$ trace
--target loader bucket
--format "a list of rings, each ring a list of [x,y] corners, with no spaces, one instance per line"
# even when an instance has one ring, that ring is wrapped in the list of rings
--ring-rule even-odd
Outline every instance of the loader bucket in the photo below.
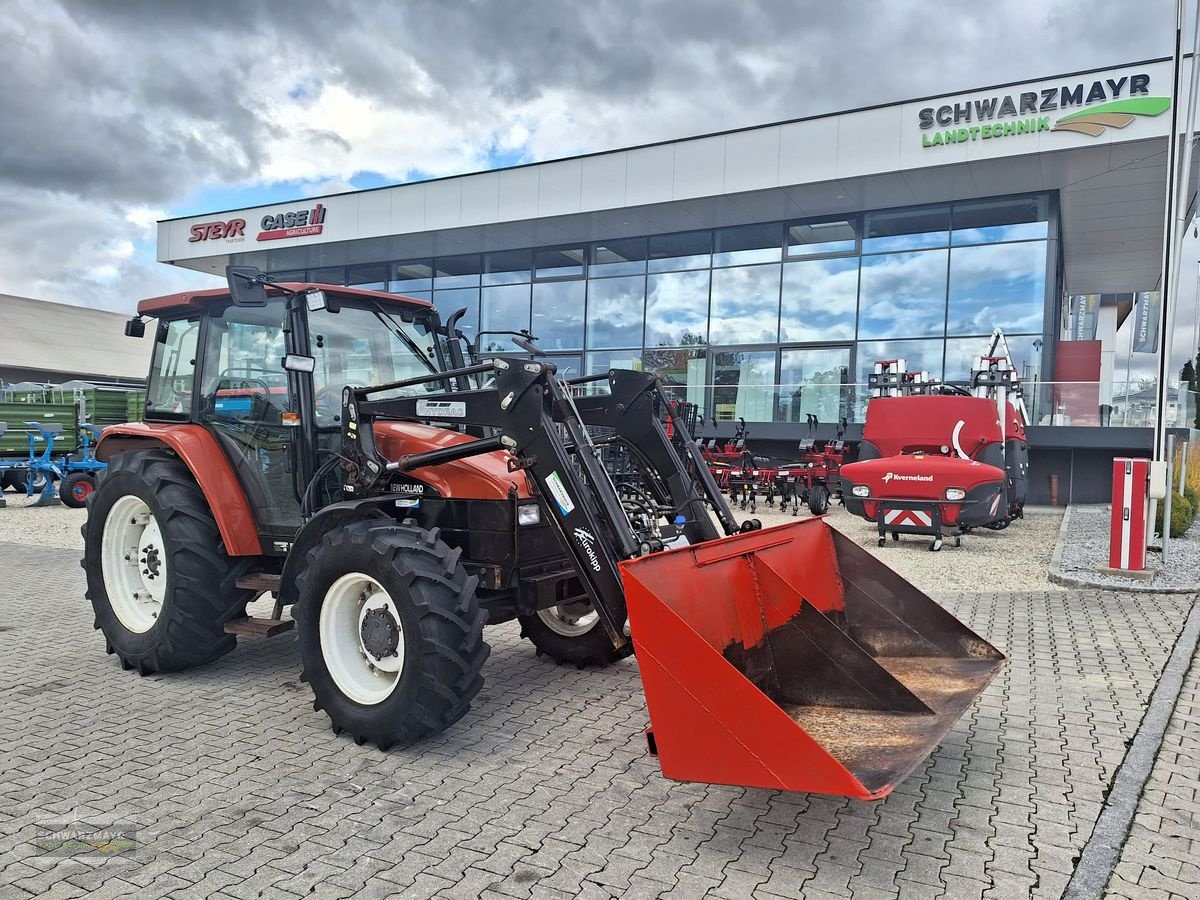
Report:
[[[1003,666],[1004,656],[920,591],[818,517],[639,558],[621,564],[630,622],[651,723],[647,738],[665,776],[675,779],[877,799],[886,795],[925,758]]]

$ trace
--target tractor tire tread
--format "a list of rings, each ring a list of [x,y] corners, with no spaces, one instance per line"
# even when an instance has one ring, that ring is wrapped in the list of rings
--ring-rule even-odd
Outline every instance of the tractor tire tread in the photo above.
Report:
[[[293,609],[306,666],[301,676],[316,692],[316,703],[333,721],[335,730],[346,731],[358,742],[370,741],[382,750],[409,744],[447,729],[465,715],[483,683],[480,672],[491,650],[481,636],[488,614],[479,609],[475,591],[478,579],[468,575],[460,562],[460,553],[440,540],[437,529],[423,529],[412,519],[398,523],[389,519],[357,521],[331,531],[307,555],[305,568],[297,578],[297,600]],[[326,558],[343,559],[359,548],[367,548],[380,559],[381,569],[408,587],[408,600],[416,617],[421,662],[420,680],[412,702],[388,715],[367,718],[346,714],[348,708],[363,709],[340,693],[323,667],[318,672],[312,662],[320,656],[318,631],[319,609],[324,597],[313,582]],[[315,657],[304,649],[310,639],[315,647]]]
[[[162,617],[152,630],[161,630],[157,640],[141,651],[132,651],[106,632],[106,649],[119,656],[123,669],[134,669],[143,675],[180,671],[209,663],[236,647],[236,636],[225,634],[223,625],[241,615],[255,592],[237,588],[235,581],[252,567],[252,560],[226,557],[218,528],[202,491],[182,461],[165,451],[151,450],[117,454],[99,480],[98,492],[111,477],[129,473],[142,481],[161,507],[155,514],[164,535],[172,545],[168,555],[173,588]],[[86,554],[83,561],[88,578],[87,598],[92,602],[97,616],[95,627],[102,630],[105,619],[120,627],[106,600],[99,554]],[[86,541],[95,516],[90,516],[80,530]],[[94,508],[95,493],[88,511]]]

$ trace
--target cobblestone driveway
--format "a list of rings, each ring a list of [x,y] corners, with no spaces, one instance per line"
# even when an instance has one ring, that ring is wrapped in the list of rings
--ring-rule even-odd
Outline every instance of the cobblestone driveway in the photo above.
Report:
[[[1008,653],[1011,663],[935,754],[887,800],[871,805],[833,798],[668,782],[646,755],[641,732],[648,723],[633,660],[596,673],[556,667],[536,658],[511,625],[492,629],[486,685],[470,715],[448,733],[410,750],[385,754],[334,736],[298,678],[298,658],[290,635],[258,644],[245,639],[235,652],[199,672],[142,679],[121,669],[92,628],[76,553],[6,544],[0,555],[0,897],[200,897],[269,898],[377,896],[534,897],[576,896],[783,897],[1058,897],[1068,880],[1191,599],[1076,593],[958,595],[943,600],[953,612]],[[32,843],[62,822],[136,826],[143,849],[134,857],[61,858]],[[1164,794],[1194,799],[1175,771],[1165,767],[1155,778]]]

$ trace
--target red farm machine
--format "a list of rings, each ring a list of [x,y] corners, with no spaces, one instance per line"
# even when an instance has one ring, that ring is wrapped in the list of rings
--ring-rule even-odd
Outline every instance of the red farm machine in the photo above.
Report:
[[[356,288],[273,282],[253,268],[229,267],[227,288],[143,300],[126,332],[136,335],[157,318],[144,422],[108,428],[97,451],[109,464],[88,504],[84,563],[90,600],[109,652],[142,675],[203,666],[231,650],[239,636],[270,636],[294,628],[304,679],[336,731],[385,749],[412,743],[454,725],[477,697],[489,651],[483,626],[515,619],[539,653],[581,666],[610,664],[635,652],[649,711],[648,743],[667,777],[878,799],[921,762],[1003,665],[1004,656],[911,585],[815,517],[769,529],[736,518],[655,375],[623,370],[563,379],[525,334],[513,336],[523,353],[485,358],[463,351],[457,313],[444,322],[427,302]],[[268,592],[275,600],[270,617],[248,617],[246,603]],[[603,458],[620,448],[628,467],[618,485]]]
[[[840,468],[845,458],[847,447],[844,437],[846,421],[839,423],[836,440],[821,442],[808,437],[799,443],[797,458],[782,462],[753,454],[748,445],[748,430],[744,419],[739,419],[734,435],[722,445],[714,438],[700,440],[701,454],[719,488],[727,493],[735,507],[755,513],[760,499],[772,508],[778,500],[780,512],[790,511],[796,517],[803,502],[815,516],[827,513],[832,498],[840,496]],[[810,433],[818,425],[816,418],[809,414]]]
[[[921,373],[906,373],[903,360],[879,361],[869,378],[872,392],[857,461],[842,468],[845,505],[850,512],[877,523],[880,547],[885,545],[888,533],[897,542],[901,534],[932,535],[931,550],[940,550],[945,537],[952,536],[957,547],[971,528],[1003,529],[1022,515],[1028,476],[1028,449],[1021,389],[1002,334],[995,332],[989,353],[976,359],[969,389],[930,381]]]

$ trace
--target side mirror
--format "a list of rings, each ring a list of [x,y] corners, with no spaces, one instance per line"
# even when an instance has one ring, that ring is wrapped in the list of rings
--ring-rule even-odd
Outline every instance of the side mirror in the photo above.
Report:
[[[282,360],[282,368],[287,371],[309,374],[315,371],[316,361],[314,357],[298,354],[286,354]]]
[[[145,321],[139,316],[135,316],[126,322],[124,328],[124,333],[126,337],[141,338],[145,337]]]
[[[524,335],[516,335],[512,337],[513,343],[533,356],[545,356],[544,351],[536,344],[532,338]]]
[[[263,307],[267,305],[266,285],[263,274],[257,267],[249,266],[226,266],[226,276],[232,301],[238,307]]]

